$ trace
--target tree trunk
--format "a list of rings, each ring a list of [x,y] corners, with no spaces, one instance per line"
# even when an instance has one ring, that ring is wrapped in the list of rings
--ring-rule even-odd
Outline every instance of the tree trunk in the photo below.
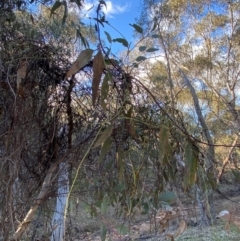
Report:
[[[217,179],[218,184],[223,174],[225,168],[230,159],[230,158],[235,147],[239,138],[239,136],[237,136],[233,142],[231,148],[229,150],[227,157],[224,159],[222,167],[218,174]]]
[[[13,241],[18,240],[22,235],[28,226],[32,221],[35,213],[44,200],[44,199],[49,192],[49,188],[51,183],[51,178],[53,173],[58,165],[58,162],[57,162],[53,164],[52,165],[49,169],[43,182],[43,184],[39,194],[35,201],[33,205],[28,212],[24,219],[19,225],[11,240]]]
[[[60,164],[60,170],[58,180],[58,192],[56,205],[55,210],[52,221],[52,230],[51,241],[63,241],[65,238],[65,226],[66,218],[65,211],[67,207],[68,202],[69,184],[69,173],[68,169],[69,167],[68,163],[64,162]]]

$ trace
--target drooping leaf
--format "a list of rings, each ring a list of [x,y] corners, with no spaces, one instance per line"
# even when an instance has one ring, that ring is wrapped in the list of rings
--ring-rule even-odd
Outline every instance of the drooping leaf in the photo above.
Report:
[[[146,60],[146,57],[142,56],[138,56],[136,59],[137,62],[138,60],[138,62]]]
[[[111,42],[112,44],[112,39],[110,35],[107,31],[104,31],[105,34],[110,44]]]
[[[68,78],[75,74],[86,65],[88,64],[90,59],[91,59],[93,52],[93,50],[91,49],[85,49],[87,50],[83,50],[79,55],[77,59],[73,64],[67,73],[65,77],[66,80]]]
[[[101,226],[101,241],[105,241],[107,232],[107,229],[105,225],[103,223]]]
[[[169,161],[169,156],[171,153],[171,147],[169,143],[170,131],[168,126],[164,125],[163,125],[160,130],[159,135],[159,161],[164,165],[166,165]]]
[[[139,49],[139,51],[143,52],[144,51],[148,48],[145,46],[140,46]]]
[[[51,10],[50,17],[53,13],[54,15],[54,12],[64,3],[59,1],[59,0],[57,0],[52,7]]]
[[[142,34],[143,32],[143,30],[139,25],[135,24],[128,24],[133,27],[137,32]]]
[[[123,38],[116,38],[111,41],[116,42],[118,42],[122,44],[124,45],[122,46],[129,47],[129,44],[127,40]]]
[[[156,28],[157,26],[157,23],[158,22],[154,21],[153,26],[151,30],[152,33]]]
[[[185,189],[191,188],[190,187],[196,182],[197,178],[197,174],[198,160],[199,151],[196,145],[195,146],[192,142],[188,141],[185,147],[184,153],[185,157],[185,181],[184,179]]]
[[[99,146],[104,142],[108,139],[107,138],[111,135],[113,129],[113,125],[109,125],[103,132],[94,145],[93,148],[95,148]]]
[[[112,77],[110,73],[106,73],[104,78],[103,81],[101,89],[101,105],[104,111],[106,111],[107,95],[108,97],[109,86],[108,82],[111,81],[111,80]]]
[[[109,151],[111,147],[111,139],[109,136],[105,142],[104,142],[102,146],[100,155],[99,160],[98,162],[100,163]]]
[[[175,193],[171,191],[166,191],[159,194],[159,200],[167,203],[171,203],[175,201],[176,199],[177,198]]]
[[[148,52],[154,52],[160,50],[156,48],[149,48],[145,51]]]
[[[65,25],[68,13],[68,9],[67,2],[64,0],[62,3],[64,7],[64,13],[62,21],[62,25]]]
[[[92,102],[94,107],[95,105],[95,104],[98,94],[98,90],[101,79],[101,78],[105,65],[102,53],[100,50],[95,56],[93,60],[93,74],[92,91]]]

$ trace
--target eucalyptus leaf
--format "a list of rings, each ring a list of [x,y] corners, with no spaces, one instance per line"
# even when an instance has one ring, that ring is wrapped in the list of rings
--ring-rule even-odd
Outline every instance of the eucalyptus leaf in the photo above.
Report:
[[[141,28],[139,25],[135,24],[128,24],[133,27],[137,32],[142,34],[143,32],[142,26]]]
[[[50,17],[53,13],[54,15],[54,12],[64,3],[57,0],[54,4],[51,9],[51,12]]]
[[[93,147],[94,148],[98,147],[99,146],[105,141],[106,141],[106,140],[111,134],[113,129],[113,125],[109,125],[103,132],[102,134],[98,139]]]
[[[110,35],[107,31],[104,31],[105,34],[110,44],[111,42],[112,44],[112,39]]]
[[[156,48],[149,48],[145,51],[148,52],[154,52],[160,50]]]
[[[129,47],[129,44],[127,40],[123,38],[116,38],[111,41],[115,42],[118,42],[122,44],[123,46],[128,47]]]
[[[137,62],[138,60],[138,62],[146,60],[146,57],[142,56],[138,56],[136,59]]]
[[[145,46],[140,46],[139,49],[139,51],[143,52],[144,51],[148,48]]]

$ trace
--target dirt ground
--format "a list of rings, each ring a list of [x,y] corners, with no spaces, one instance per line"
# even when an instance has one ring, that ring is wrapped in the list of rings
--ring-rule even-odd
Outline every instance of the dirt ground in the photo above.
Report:
[[[204,241],[210,240],[215,241],[240,241],[240,230],[235,226],[230,226],[230,230],[228,232],[224,227],[224,222],[221,220],[216,220],[216,217],[210,217],[215,224],[209,227],[202,227],[198,221],[199,217],[196,206],[194,207],[190,201],[183,201],[183,207],[187,210],[185,218],[187,226],[186,230],[177,237],[175,238],[169,236],[169,234],[173,234],[178,228],[179,224],[179,218],[172,227],[169,224],[169,228],[162,232],[160,231],[161,227],[157,224],[157,220],[152,221],[149,215],[138,215],[128,223],[126,221],[124,224],[125,229],[123,235],[119,230],[119,224],[123,224],[123,220],[115,218],[113,213],[108,216],[92,218],[89,213],[80,205],[76,208],[75,206],[70,210],[67,225],[66,236],[66,240],[71,241],[101,241],[101,225],[105,223],[106,229],[106,240],[111,241],[129,241],[133,240],[138,241],[160,241],[171,240],[181,241],[185,240]],[[223,210],[229,210],[240,216],[240,184],[232,183],[221,183],[219,190],[224,194],[214,193],[214,202],[213,204],[217,213]],[[49,231],[44,233],[42,228],[38,228],[35,233],[34,240],[32,234],[23,240],[46,241],[45,237],[49,237]]]

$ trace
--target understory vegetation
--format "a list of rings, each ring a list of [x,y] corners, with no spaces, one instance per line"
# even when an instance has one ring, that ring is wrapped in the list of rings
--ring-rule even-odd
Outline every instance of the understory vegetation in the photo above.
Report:
[[[132,29],[131,41],[107,19],[106,10],[112,2],[102,0],[93,3],[93,7],[86,10],[89,2],[81,0],[1,0],[0,5],[0,210],[0,240],[49,240],[54,241],[75,240],[235,240],[239,238],[240,216],[238,204],[240,173],[240,153],[239,149],[240,115],[240,2],[235,0],[190,0],[142,0],[141,9],[135,23],[129,23]],[[227,210],[230,216],[218,215],[221,210]],[[116,45],[122,50],[115,54]]]

